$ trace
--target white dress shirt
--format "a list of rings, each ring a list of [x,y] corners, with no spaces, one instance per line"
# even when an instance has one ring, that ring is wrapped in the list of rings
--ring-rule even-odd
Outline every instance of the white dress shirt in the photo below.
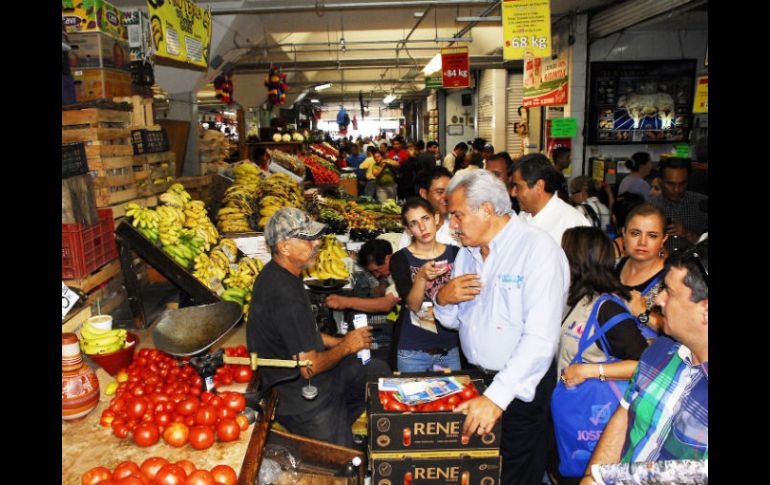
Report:
[[[449,221],[447,218],[436,232],[436,241],[443,244],[448,245],[461,246],[460,242],[455,238],[453,236],[453,231],[449,227]],[[402,249],[410,245],[412,241],[412,237],[408,230],[405,230],[400,239],[398,250]]]
[[[455,152],[451,152],[444,158],[443,162],[443,166],[448,169],[450,173],[454,172],[454,169],[456,161],[456,155],[453,153]]]
[[[520,219],[525,222],[546,231],[561,248],[562,234],[569,228],[581,226],[592,226],[591,222],[582,214],[573,207],[563,201],[554,193],[548,203],[534,216],[528,212],[522,211],[519,214]]]
[[[516,398],[529,403],[534,399],[536,387],[553,362],[559,344],[562,313],[565,305],[569,287],[569,267],[565,254],[544,231],[523,223],[512,215],[509,221],[490,243],[488,257],[483,261],[478,247],[461,247],[454,264],[453,278],[470,273],[481,275],[482,288],[480,294],[470,301],[434,307],[435,317],[447,328],[458,329],[462,348],[469,362],[490,370],[499,371],[484,395],[504,410]]]

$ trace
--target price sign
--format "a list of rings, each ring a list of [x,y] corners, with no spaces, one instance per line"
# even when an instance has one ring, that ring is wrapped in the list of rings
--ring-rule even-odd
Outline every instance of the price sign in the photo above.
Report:
[[[577,118],[557,118],[552,120],[551,121],[551,132],[550,134],[551,138],[572,138],[577,136]]]
[[[693,113],[708,113],[708,75],[702,76],[697,79],[695,98],[694,102]]]
[[[442,60],[442,84],[444,88],[463,88],[470,87],[470,75],[468,51],[468,47],[455,47],[453,48],[444,48],[441,50]]]
[[[551,57],[550,4],[549,0],[503,0],[502,13],[504,44],[503,54],[505,61],[517,59]]]
[[[71,290],[62,282],[62,321],[69,311],[75,304],[79,298],[77,294]]]

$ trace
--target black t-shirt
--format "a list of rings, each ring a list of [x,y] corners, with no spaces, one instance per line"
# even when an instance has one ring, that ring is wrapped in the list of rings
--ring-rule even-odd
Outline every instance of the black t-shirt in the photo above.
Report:
[[[302,352],[315,351],[322,352],[325,348],[302,280],[271,260],[263,269],[256,279],[253,289],[247,328],[247,344],[249,352],[256,352],[260,358],[290,359]],[[332,372],[325,372],[314,376],[311,382],[319,391],[318,397],[310,402],[302,397],[301,390],[306,384],[306,380],[300,376],[296,368],[288,369],[269,367],[261,367],[263,390],[276,381],[293,376],[298,376],[292,381],[277,384],[276,388],[279,392],[278,415],[294,415],[311,411],[325,402],[331,396],[332,380]]]
[[[598,346],[607,354],[622,360],[639,360],[641,355],[647,347],[647,342],[638,329],[635,318],[628,318],[621,321],[606,333],[607,340],[611,348],[606,350],[599,339],[597,342]],[[598,313],[597,318],[599,325],[603,327],[610,319],[619,314],[624,312],[628,312],[628,309],[619,305],[613,301],[606,301],[601,306]]]
[[[411,321],[411,313],[406,304],[406,299],[412,287],[414,276],[427,261],[416,257],[407,248],[403,248],[391,256],[390,271],[403,304],[399,317],[399,326],[398,349],[410,350],[451,349],[459,345],[458,332],[445,328],[436,320],[437,334],[413,325]],[[435,295],[451,278],[453,263],[460,248],[452,245],[447,245],[445,251],[434,261],[448,261],[450,270],[427,284],[423,298],[424,302],[431,301]]]
[[[647,280],[635,286],[624,285],[629,291],[633,290],[638,291],[641,293],[647,288],[649,284],[653,282],[656,278],[660,281],[662,281],[663,274],[665,269],[661,269],[660,271]],[[620,279],[620,275],[623,268],[627,262],[629,258],[628,256],[623,256],[618,262],[615,267],[615,273],[619,280]]]

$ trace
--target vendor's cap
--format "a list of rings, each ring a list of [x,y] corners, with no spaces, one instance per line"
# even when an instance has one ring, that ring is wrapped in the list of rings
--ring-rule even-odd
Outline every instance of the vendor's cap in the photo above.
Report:
[[[269,219],[264,231],[264,235],[268,246],[273,247],[279,242],[287,239],[294,238],[310,240],[319,239],[323,234],[326,226],[321,223],[313,221],[306,213],[299,209],[293,208],[282,208],[274,213]]]
[[[492,144],[488,143],[483,146],[482,151],[489,151],[494,152],[494,148]]]

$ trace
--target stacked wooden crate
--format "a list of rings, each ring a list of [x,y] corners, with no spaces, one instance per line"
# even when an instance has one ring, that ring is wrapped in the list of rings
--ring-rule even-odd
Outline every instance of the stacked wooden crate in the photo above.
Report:
[[[221,132],[213,130],[200,129],[199,134],[198,144],[201,169],[201,175],[215,174],[228,168],[229,164],[225,161],[230,153],[231,149],[230,143],[226,136]]]
[[[80,142],[84,144],[89,172],[92,176],[97,208],[113,208],[137,197],[137,193],[132,166],[134,162],[133,150],[130,140],[130,112],[113,109],[95,108],[62,111],[62,143],[71,143]]]

